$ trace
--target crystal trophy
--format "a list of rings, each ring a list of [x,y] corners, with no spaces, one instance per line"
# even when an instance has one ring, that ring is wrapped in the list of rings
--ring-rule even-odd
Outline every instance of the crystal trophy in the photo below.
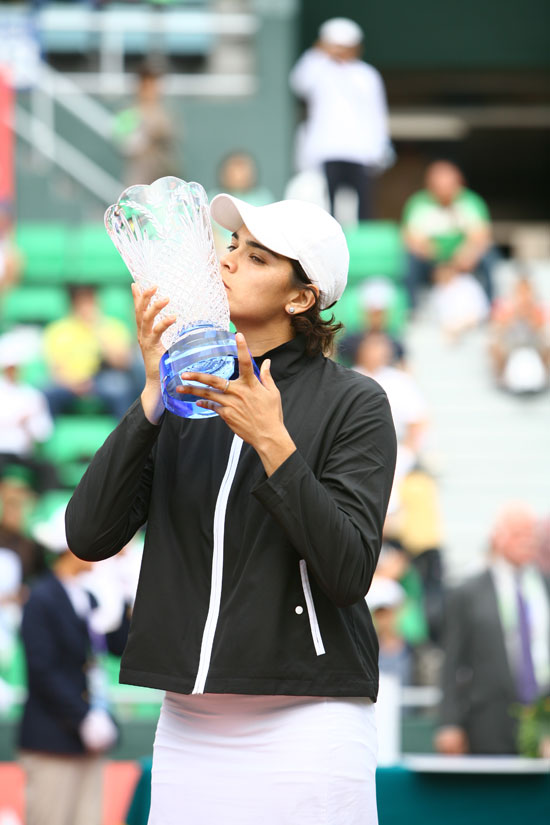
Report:
[[[158,288],[153,300],[168,297],[171,301],[157,316],[177,315],[176,323],[163,333],[161,340],[166,350],[160,361],[161,388],[164,405],[171,413],[188,418],[203,418],[213,416],[216,412],[196,406],[196,396],[175,392],[181,383],[181,372],[203,372],[230,379],[235,369],[237,351],[234,336],[229,330],[229,307],[215,250],[207,196],[200,184],[170,176],[158,179],[150,185],[137,185],[127,188],[105,214],[105,224],[108,233],[126,264],[135,282],[144,290],[154,285]]]

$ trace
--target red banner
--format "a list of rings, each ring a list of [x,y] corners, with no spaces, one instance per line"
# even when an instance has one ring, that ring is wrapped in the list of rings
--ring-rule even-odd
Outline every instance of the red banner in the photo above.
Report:
[[[14,197],[14,165],[15,161],[13,124],[14,112],[14,92],[10,82],[8,70],[0,65],[0,205],[11,207]]]

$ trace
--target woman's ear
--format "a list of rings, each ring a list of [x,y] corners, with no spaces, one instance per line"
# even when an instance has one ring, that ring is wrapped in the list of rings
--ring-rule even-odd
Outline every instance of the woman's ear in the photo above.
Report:
[[[296,294],[288,304],[286,309],[293,314],[299,314],[305,312],[315,305],[319,297],[319,290],[317,286],[312,284],[297,291]]]

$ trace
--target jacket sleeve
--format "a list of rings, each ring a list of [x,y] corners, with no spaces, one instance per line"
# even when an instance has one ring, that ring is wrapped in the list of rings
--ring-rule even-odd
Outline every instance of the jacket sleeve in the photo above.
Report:
[[[148,422],[138,399],[95,455],[69,502],[66,513],[66,530],[68,546],[75,555],[84,560],[97,561],[113,556],[123,548],[147,518],[153,473],[153,461],[151,453],[161,428]]]
[[[363,599],[370,586],[380,551],[383,526],[394,475],[396,455],[396,436],[388,401],[382,389],[373,396],[362,394],[353,402],[330,451],[319,480],[299,452],[295,451],[273,474],[254,489],[253,493],[283,528],[300,557],[304,559],[320,587],[337,606],[351,605]]]
[[[80,686],[74,684],[58,666],[58,656],[60,641],[51,621],[47,607],[41,599],[31,596],[24,609],[21,632],[25,648],[29,684],[31,684],[33,694],[39,696],[44,704],[52,714],[61,719],[72,728],[76,730],[89,709],[88,703],[82,696]]]

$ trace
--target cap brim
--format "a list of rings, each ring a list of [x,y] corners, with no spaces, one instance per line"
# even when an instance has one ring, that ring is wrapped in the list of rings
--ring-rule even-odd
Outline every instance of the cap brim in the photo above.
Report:
[[[214,197],[210,206],[211,216],[220,225],[233,233],[238,231],[243,223],[256,240],[274,253],[293,259],[297,259],[297,254],[294,248],[287,240],[277,225],[270,212],[271,205],[262,207],[253,206],[239,199],[227,194],[221,194]]]

